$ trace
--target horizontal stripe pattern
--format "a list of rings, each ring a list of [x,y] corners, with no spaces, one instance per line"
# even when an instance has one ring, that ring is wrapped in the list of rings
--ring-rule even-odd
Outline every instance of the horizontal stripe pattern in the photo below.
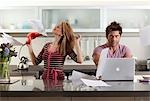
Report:
[[[48,67],[52,68],[62,68],[63,67],[66,56],[65,56],[61,54],[57,51],[53,53],[49,53],[48,50],[49,47],[51,43],[47,43],[47,45],[46,43],[42,50],[39,54],[35,61],[37,65],[41,63],[43,59],[44,61],[44,68],[47,68],[48,66],[49,61],[50,62],[50,66]],[[68,54],[71,58],[72,59],[77,62],[77,57],[76,53],[72,50],[71,52],[66,52],[68,53],[67,56]],[[48,55],[50,55],[50,59],[48,59]]]

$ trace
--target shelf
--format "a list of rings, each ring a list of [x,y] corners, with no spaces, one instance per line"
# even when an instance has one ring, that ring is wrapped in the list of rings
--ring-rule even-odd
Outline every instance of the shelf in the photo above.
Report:
[[[105,32],[101,29],[73,29],[74,32]],[[52,32],[52,29],[46,29],[46,32]]]
[[[23,33],[36,32],[36,30],[30,29],[0,29],[0,33],[4,32],[7,33]],[[100,29],[73,29],[74,32],[84,32],[82,33],[87,32],[106,32],[104,30]],[[123,29],[123,32],[139,32],[139,29]],[[48,33],[51,33],[52,31],[52,29],[46,29],[47,34]]]
[[[0,29],[0,32],[11,33],[24,33],[35,32],[35,30],[31,29]]]

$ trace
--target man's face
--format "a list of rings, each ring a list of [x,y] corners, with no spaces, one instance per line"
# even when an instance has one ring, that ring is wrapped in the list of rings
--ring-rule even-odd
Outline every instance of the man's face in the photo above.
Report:
[[[113,47],[113,46],[117,46],[119,43],[121,37],[119,33],[119,31],[114,31],[110,32],[107,38],[108,42],[109,45]]]

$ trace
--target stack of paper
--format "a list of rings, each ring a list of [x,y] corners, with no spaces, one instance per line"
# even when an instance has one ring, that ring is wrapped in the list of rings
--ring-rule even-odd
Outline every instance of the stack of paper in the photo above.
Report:
[[[144,74],[143,79],[138,80],[141,82],[148,82],[149,84],[150,80],[150,75],[145,75]]]
[[[101,75],[102,77],[103,72],[104,67],[105,69],[106,60],[109,48],[106,48],[102,50],[100,58],[98,62],[98,64],[96,73],[96,77],[98,80]]]
[[[81,80],[81,78],[85,78],[94,79],[96,78],[93,76],[91,76],[87,74],[77,71],[73,70],[72,73],[71,80]]]
[[[97,86],[102,86],[105,87],[103,86],[108,87],[112,85],[109,85],[103,81],[101,80],[93,80],[81,78],[81,79],[85,85],[86,84],[88,86],[96,87]]]
[[[22,44],[24,43],[21,43],[15,39],[11,36],[3,32],[4,33],[0,36],[4,37],[2,39],[3,43],[9,43],[13,45],[14,46],[24,45]]]
[[[100,86],[106,86],[107,87],[111,85],[109,85],[103,81],[101,80],[97,80],[95,76],[91,76],[87,74],[83,73],[82,73],[78,71],[73,70],[71,79],[74,85],[75,82],[75,85],[79,85],[83,83],[87,85],[88,86],[93,86],[91,87]]]

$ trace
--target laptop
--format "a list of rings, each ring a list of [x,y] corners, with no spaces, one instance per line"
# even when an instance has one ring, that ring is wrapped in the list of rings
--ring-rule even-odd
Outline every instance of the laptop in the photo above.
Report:
[[[135,68],[135,60],[132,58],[105,58],[101,63],[101,65],[98,65],[98,68],[96,74],[97,77],[101,75],[101,79],[105,81],[132,81],[134,80]]]

